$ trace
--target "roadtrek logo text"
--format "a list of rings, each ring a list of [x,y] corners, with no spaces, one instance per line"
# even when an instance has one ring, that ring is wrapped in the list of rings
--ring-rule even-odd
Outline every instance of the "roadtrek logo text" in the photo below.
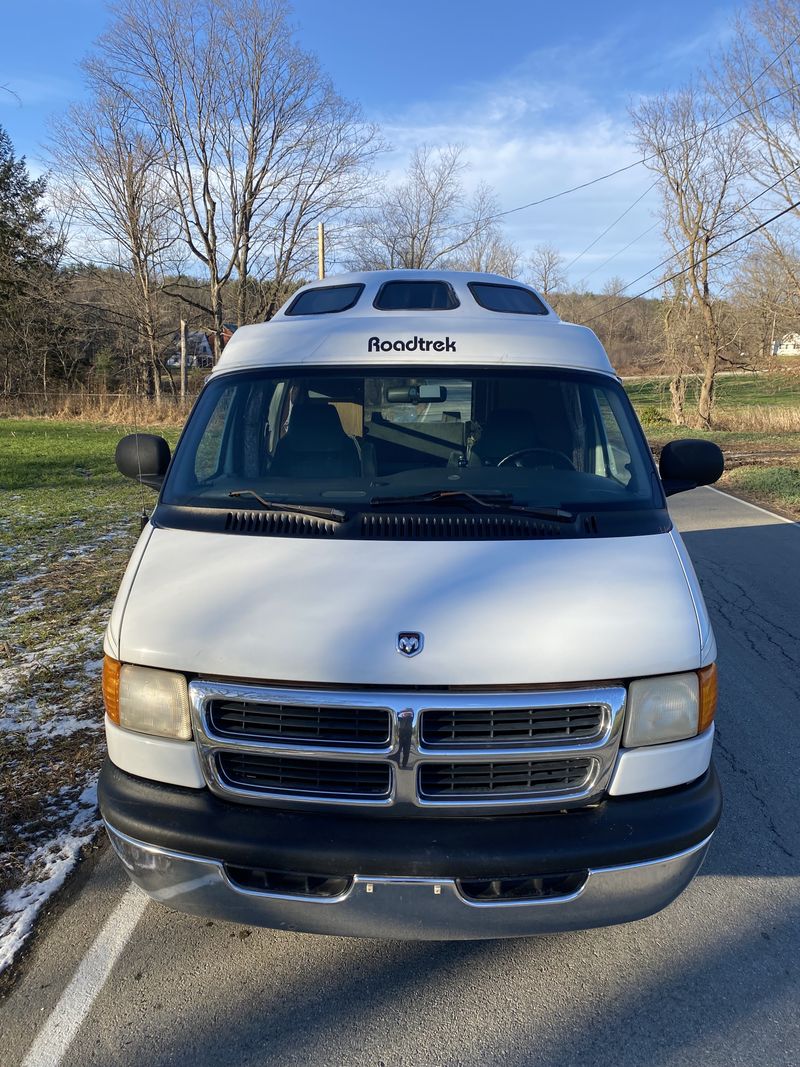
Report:
[[[391,351],[404,352],[426,351],[447,352],[456,352],[456,341],[448,336],[443,340],[434,341],[415,336],[409,340],[382,340],[378,337],[374,336],[369,339],[368,346],[368,352],[387,352]]]

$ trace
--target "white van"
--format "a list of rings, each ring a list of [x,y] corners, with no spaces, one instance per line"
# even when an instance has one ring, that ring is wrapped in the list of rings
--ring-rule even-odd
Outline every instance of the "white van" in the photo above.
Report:
[[[660,454],[660,477],[630,403],[595,334],[562,322],[535,290],[505,278],[472,273],[395,271],[350,274],[307,285],[271,321],[237,330],[193,409],[173,456],[164,440],[144,434],[123,439],[116,452],[119,469],[159,491],[157,504],[130,561],[107,629],[103,680],[109,757],[99,782],[101,810],[113,845],[133,880],[155,899],[185,912],[284,929],[395,938],[481,938],[526,935],[626,922],[669,905],[699,869],[720,816],[721,794],[711,760],[716,700],[715,640],[692,565],[667,510],[665,496],[720,477],[722,453],[709,441],[675,441]]]

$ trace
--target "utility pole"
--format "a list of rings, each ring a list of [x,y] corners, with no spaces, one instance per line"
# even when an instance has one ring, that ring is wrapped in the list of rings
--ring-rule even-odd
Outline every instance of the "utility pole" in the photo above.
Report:
[[[325,276],[325,242],[324,223],[320,222],[318,224],[318,278],[322,280]]]
[[[188,338],[188,327],[186,321],[181,318],[180,325],[180,396],[182,401],[185,400],[187,384],[187,360]]]

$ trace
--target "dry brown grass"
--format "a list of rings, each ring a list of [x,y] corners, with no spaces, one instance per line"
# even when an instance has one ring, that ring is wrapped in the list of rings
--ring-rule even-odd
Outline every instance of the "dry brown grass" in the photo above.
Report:
[[[195,395],[188,396],[185,400],[165,394],[159,401],[146,397],[133,397],[129,394],[117,393],[97,393],[79,390],[68,392],[54,392],[47,395],[39,394],[10,397],[0,397],[0,417],[37,418],[90,422],[104,422],[129,425],[136,423],[143,425],[181,425],[185,420],[195,400]]]
[[[784,433],[800,432],[800,404],[791,406],[769,406],[765,405],[739,406],[730,408],[716,407],[713,414],[714,427],[721,430],[737,432],[751,432]]]

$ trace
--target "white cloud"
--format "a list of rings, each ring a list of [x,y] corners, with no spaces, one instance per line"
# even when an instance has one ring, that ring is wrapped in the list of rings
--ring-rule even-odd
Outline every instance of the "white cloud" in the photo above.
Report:
[[[3,78],[1,83],[3,91],[0,91],[0,106],[7,108],[15,107],[37,107],[43,105],[55,105],[74,98],[78,89],[75,83],[67,79],[49,76],[30,78],[8,75]]]
[[[418,144],[462,143],[469,168],[464,181],[468,185],[486,182],[495,190],[502,211],[538,200],[629,164],[638,158],[624,107],[611,108],[595,96],[566,65],[562,49],[532,55],[523,66],[495,83],[475,83],[455,89],[445,99],[414,106],[404,115],[376,116],[393,148],[385,162],[390,181],[400,177],[413,150]],[[502,221],[505,234],[527,254],[539,243],[553,243],[569,261],[579,254],[653,182],[653,175],[641,165],[615,177],[559,199],[509,215]],[[574,283],[653,224],[659,193],[654,189],[569,272]],[[591,277],[592,285],[598,287],[613,274],[634,278],[663,257],[658,228]],[[605,67],[605,50],[599,43],[590,59]],[[553,69],[563,69],[563,77],[553,76]],[[546,73],[548,78],[536,77],[535,72]],[[570,67],[578,62],[573,54]]]

